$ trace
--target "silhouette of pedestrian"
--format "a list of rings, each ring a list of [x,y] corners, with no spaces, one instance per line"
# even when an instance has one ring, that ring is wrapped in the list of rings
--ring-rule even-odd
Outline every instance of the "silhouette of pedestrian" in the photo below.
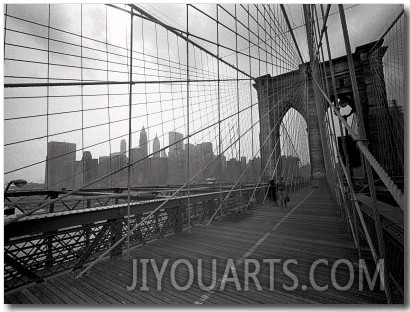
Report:
[[[280,206],[287,206],[286,195],[286,185],[283,179],[283,177],[281,177],[279,183],[277,184],[277,188],[279,200]]]
[[[274,179],[273,179],[269,181],[269,196],[271,200],[271,201],[275,202],[276,205],[278,205],[277,200],[277,195],[276,184]]]

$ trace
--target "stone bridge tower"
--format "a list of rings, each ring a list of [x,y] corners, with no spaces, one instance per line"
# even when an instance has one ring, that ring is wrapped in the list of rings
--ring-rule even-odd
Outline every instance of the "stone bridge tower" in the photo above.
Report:
[[[325,102],[316,104],[315,100],[312,77],[307,69],[310,63],[299,65],[297,70],[273,77],[270,74],[256,78],[254,86],[257,91],[260,123],[260,145],[267,141],[261,150],[262,170],[271,156],[271,163],[276,165],[280,152],[280,134],[279,130],[282,119],[291,107],[296,110],[306,119],[309,142],[309,148],[311,167],[311,176],[320,175],[324,176],[326,172],[325,159],[324,155],[328,153],[326,144],[322,144],[320,132],[325,130],[324,115],[329,106]],[[373,131],[370,126],[375,119],[379,107],[384,104],[377,100],[374,79],[378,74],[373,71],[369,52],[376,43],[372,42],[358,47],[353,54],[354,63],[362,106],[366,132],[371,152],[377,158],[380,145],[377,132]],[[346,55],[332,60],[335,76],[337,95],[341,106],[349,105],[355,111],[352,89]],[[329,85],[331,102],[335,99],[328,60],[324,63]],[[271,177],[275,166],[268,166],[265,174],[265,178]],[[385,50],[377,55],[378,61],[381,63]],[[280,175],[281,171],[278,167],[276,176]],[[272,155],[272,150],[276,145],[276,149]],[[376,56],[372,55],[373,61]]]

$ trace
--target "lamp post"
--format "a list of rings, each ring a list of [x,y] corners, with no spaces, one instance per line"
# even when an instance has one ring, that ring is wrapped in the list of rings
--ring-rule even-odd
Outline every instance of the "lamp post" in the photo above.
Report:
[[[21,188],[25,186],[27,183],[27,181],[23,179],[17,179],[9,182],[6,187],[4,193],[4,198],[7,199],[6,195],[9,188],[13,183],[17,188]],[[5,215],[7,216],[11,215],[15,213],[15,207],[5,207],[4,212]]]

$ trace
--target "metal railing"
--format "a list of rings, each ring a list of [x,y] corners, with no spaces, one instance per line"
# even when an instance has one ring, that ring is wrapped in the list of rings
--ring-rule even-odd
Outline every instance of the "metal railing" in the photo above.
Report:
[[[4,279],[6,292],[31,283],[41,282],[46,278],[65,271],[79,269],[98,258],[101,254],[109,249],[121,238],[127,235],[127,203],[107,206],[93,207],[68,211],[58,211],[53,213],[32,215],[9,225],[5,229],[4,254],[5,252]],[[262,183],[254,193],[254,188],[246,185],[232,191],[213,192],[202,194],[191,194],[189,199],[190,205],[190,213],[188,217],[188,196],[182,196],[169,200],[162,210],[157,211],[130,235],[130,246],[135,247],[143,245],[150,241],[156,240],[188,229],[189,224],[195,226],[207,224],[219,207],[222,199],[222,206],[214,219],[221,220],[251,210],[253,203],[262,203],[266,198],[269,186]],[[131,203],[130,223],[132,227],[137,224],[165,199],[159,199]],[[309,186],[310,181],[301,181],[289,182],[288,189],[290,193]],[[109,257],[121,255],[126,246],[125,242],[110,251]]]
[[[403,215],[401,211],[396,207],[388,205],[382,202],[378,201],[379,208],[387,208],[380,212],[381,223],[383,228],[383,239],[385,243],[385,256],[388,260],[386,264],[386,271],[389,273],[387,277],[392,283],[393,289],[397,290],[398,294],[403,297],[404,279],[404,234]],[[371,205],[372,203],[371,197],[360,195],[358,198],[361,208],[367,229],[370,235],[371,240],[377,252],[378,252],[377,236],[374,218]],[[365,241],[363,230],[360,232],[362,241]]]
[[[109,249],[121,238],[127,235],[127,203],[101,207],[92,207],[84,209],[57,212],[46,214],[32,215],[5,227],[5,235],[4,252],[5,256],[4,273],[5,292],[30,283],[43,281],[47,277],[69,270],[79,269]],[[182,196],[169,200],[165,206],[150,217],[135,231],[130,234],[130,245],[134,247],[171,234],[183,231],[188,228],[188,224],[194,226],[206,223],[218,208],[220,199],[225,202],[217,218],[225,218],[235,213],[250,209],[245,203],[249,203],[254,190],[253,186],[231,191],[229,198],[225,200],[228,191],[199,194],[190,195],[190,224],[188,220],[188,196]],[[138,223],[165,199],[156,199],[143,202],[135,202],[131,204],[130,222],[132,227]],[[267,185],[260,185],[255,193],[255,202],[262,202],[267,189]],[[111,256],[120,255],[126,247],[124,242],[109,252]]]

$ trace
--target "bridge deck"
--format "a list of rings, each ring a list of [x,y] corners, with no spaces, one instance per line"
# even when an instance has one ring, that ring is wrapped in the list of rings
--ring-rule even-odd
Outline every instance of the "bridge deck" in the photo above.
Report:
[[[195,227],[190,231],[173,235],[131,250],[132,259],[155,259],[159,270],[165,257],[170,259],[161,283],[162,289],[156,290],[156,280],[151,264],[148,264],[147,283],[148,291],[141,291],[141,263],[138,264],[138,287],[131,292],[125,288],[132,284],[133,262],[120,257],[108,259],[96,265],[91,272],[80,279],[75,279],[74,274],[70,272],[49,279],[43,283],[28,287],[5,295],[5,303],[84,303],[148,304],[159,303],[189,304],[286,303],[383,303],[385,299],[383,292],[378,291],[378,284],[372,293],[365,284],[364,291],[359,291],[357,256],[345,225],[338,214],[338,208],[332,200],[326,187],[318,189],[305,189],[291,195],[291,202],[288,208],[275,207],[270,203],[256,206],[250,214],[234,216],[228,219],[213,222],[210,226]],[[178,291],[172,286],[171,275],[171,265],[178,259],[187,259],[193,264],[195,277],[192,285],[187,291]],[[354,281],[349,290],[343,291],[335,289],[331,282],[331,267],[337,259],[347,259],[353,263],[354,271]],[[244,262],[245,258],[258,260],[261,267],[258,277],[262,290],[258,291],[253,280],[249,279],[249,290],[244,290]],[[207,291],[200,288],[197,281],[197,259],[203,259],[203,281],[206,286],[211,285],[211,259],[217,259],[217,281],[214,290]],[[240,284],[241,290],[237,290],[234,282],[229,282],[229,274],[224,291],[220,289],[226,265],[228,259],[233,259]],[[330,265],[320,264],[315,269],[315,281],[320,286],[328,284],[328,289],[324,291],[314,290],[309,281],[309,268],[316,259],[327,259]],[[289,286],[293,285],[292,279],[282,271],[282,263],[288,259],[297,259],[297,264],[289,264],[288,269],[298,278],[298,287],[292,291],[284,290],[283,283]],[[345,264],[341,264],[336,271],[336,279],[341,287],[349,282],[348,268]],[[177,284],[184,286],[188,280],[188,270],[186,265],[182,264],[177,267],[175,275]],[[269,290],[269,264],[263,264],[263,259],[281,259],[281,263],[275,264],[274,275],[274,290]],[[250,264],[250,271],[254,271],[254,265]]]

